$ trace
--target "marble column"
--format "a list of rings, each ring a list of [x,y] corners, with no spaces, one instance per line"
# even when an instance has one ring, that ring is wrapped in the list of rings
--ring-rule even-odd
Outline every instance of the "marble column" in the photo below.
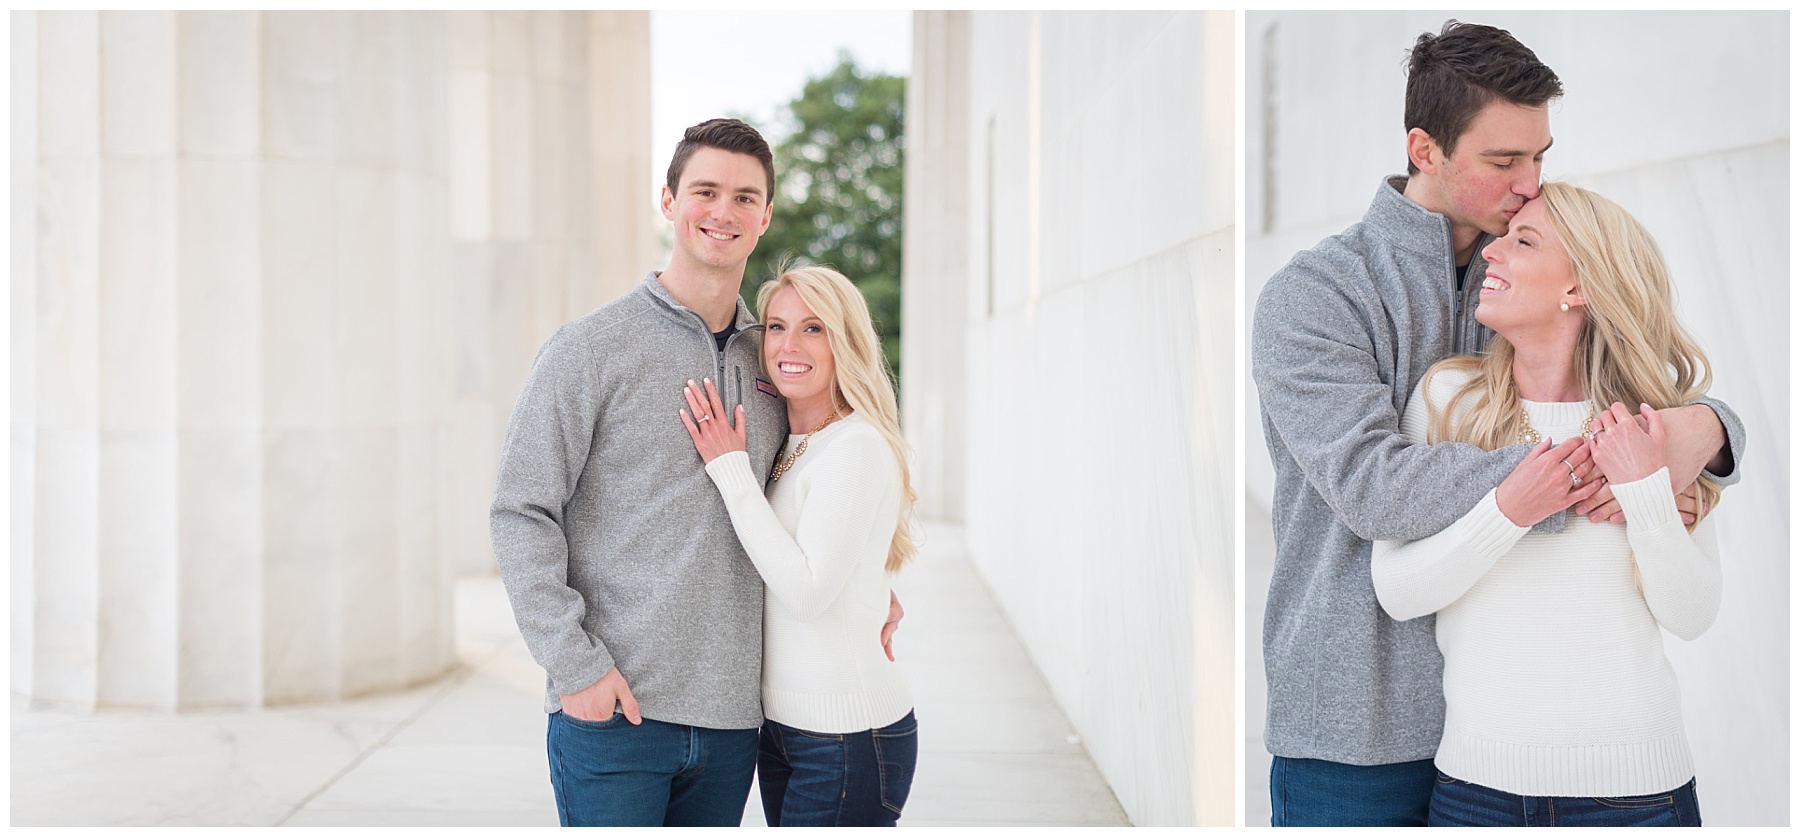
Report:
[[[902,419],[905,433],[915,449],[932,455],[919,457],[912,472],[922,515],[937,520],[960,522],[965,519],[966,353],[970,290],[969,248],[970,156],[982,150],[969,147],[969,13],[965,11],[915,11],[912,73],[906,88],[906,164],[902,308],[908,339],[903,341]]]
[[[328,700],[435,678],[452,664],[449,567],[444,556],[452,319],[448,285],[448,36],[444,14],[167,12],[13,12],[12,490],[13,690],[38,702],[170,709]]]
[[[486,519],[506,423],[538,347],[556,328],[631,289],[655,263],[655,194],[649,190],[649,45],[648,12],[464,12],[450,12],[451,72],[450,134],[455,330],[457,335],[451,433],[457,441],[450,492],[452,565],[460,572],[495,572]]]

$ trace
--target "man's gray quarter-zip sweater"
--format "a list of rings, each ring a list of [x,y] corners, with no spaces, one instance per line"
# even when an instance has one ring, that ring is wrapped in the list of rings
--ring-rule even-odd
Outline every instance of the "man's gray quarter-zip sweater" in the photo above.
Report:
[[[785,408],[770,383],[759,385],[761,327],[739,299],[735,332],[720,351],[703,317],[674,300],[653,271],[634,291],[562,327],[542,345],[508,426],[490,519],[493,546],[517,622],[532,655],[547,671],[545,711],[559,711],[559,695],[578,692],[617,666],[647,718],[710,728],[745,729],[761,725],[762,583],[733,531],[725,505],[679,419],[685,381],[712,377],[728,410],[745,405],[749,455],[759,479],[763,479],[787,434]]]

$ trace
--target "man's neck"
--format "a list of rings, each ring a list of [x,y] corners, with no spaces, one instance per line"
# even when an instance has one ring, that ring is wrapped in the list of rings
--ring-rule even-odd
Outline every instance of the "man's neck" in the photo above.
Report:
[[[710,330],[716,333],[724,330],[735,321],[739,290],[742,279],[741,269],[734,274],[729,271],[692,271],[672,264],[659,274],[659,279],[677,302],[702,316]]]
[[[1479,228],[1460,222],[1446,212],[1430,176],[1420,173],[1409,176],[1403,195],[1408,199],[1426,209],[1444,216],[1450,220],[1452,240],[1456,266],[1461,267],[1470,264],[1474,257],[1477,243],[1482,233]]]

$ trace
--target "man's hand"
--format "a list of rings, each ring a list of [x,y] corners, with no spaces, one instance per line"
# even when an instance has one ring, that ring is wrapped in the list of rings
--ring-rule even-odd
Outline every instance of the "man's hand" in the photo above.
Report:
[[[1665,454],[1671,474],[1672,488],[1684,488],[1694,482],[1704,469],[1716,474],[1728,474],[1733,466],[1730,450],[1722,424],[1713,409],[1703,404],[1691,405],[1656,411],[1666,428],[1667,440]]]
[[[1575,513],[1587,515],[1593,523],[1609,522],[1622,525],[1625,521],[1621,506],[1612,493],[1610,485],[1603,485],[1599,492],[1584,503],[1576,506]],[[1684,525],[1692,526],[1698,518],[1701,508],[1699,482],[1690,483],[1682,492],[1675,495],[1676,504]],[[1582,511],[1583,504],[1590,507],[1587,511]]]
[[[892,648],[892,639],[905,613],[899,602],[896,595],[890,590],[890,605],[888,617],[880,632],[880,640],[885,653],[890,661],[894,661],[895,657]]]
[[[611,718],[616,709],[622,712],[631,724],[639,725],[642,721],[638,706],[622,674],[615,667],[599,680],[576,693],[560,695],[563,712],[580,720],[595,721],[604,721]]]

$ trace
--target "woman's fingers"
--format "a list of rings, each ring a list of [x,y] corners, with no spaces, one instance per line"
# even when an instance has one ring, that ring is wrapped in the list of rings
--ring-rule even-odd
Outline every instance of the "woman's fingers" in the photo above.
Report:
[[[710,412],[705,408],[697,394],[694,381],[690,380],[683,389],[683,393],[692,414],[697,422],[702,421],[702,417],[710,417]]]
[[[1584,442],[1566,456],[1564,460],[1575,466],[1580,466],[1590,461],[1592,456],[1592,450],[1590,445],[1585,443],[1587,440],[1576,437]]]
[[[714,415],[724,418],[730,415],[723,405],[721,400],[713,383],[710,378],[704,379],[704,384],[709,403]]]
[[[699,446],[701,442],[701,436],[699,430],[686,409],[680,409],[678,412],[685,428],[696,446]]]
[[[1624,431],[1637,430],[1632,412],[1621,403],[1616,402],[1608,409],[1611,419],[1611,425],[1609,429],[1615,431]]]
[[[1572,486],[1567,499],[1570,505],[1579,503],[1590,498],[1600,490],[1605,483],[1601,480],[1595,480],[1590,482],[1585,481],[1579,486]]]
[[[1663,425],[1660,413],[1646,404],[1640,404],[1640,411],[1645,421],[1647,431],[1652,439],[1660,440],[1665,437]]]
[[[1584,447],[1585,440],[1577,435],[1560,443],[1551,448],[1545,456],[1557,462],[1557,470],[1562,470],[1566,467],[1572,467],[1575,463],[1567,462],[1575,453],[1578,448]]]
[[[1545,438],[1533,446],[1526,456],[1521,462],[1521,466],[1527,463],[1533,462],[1543,457],[1550,448],[1551,444],[1551,439]]]

